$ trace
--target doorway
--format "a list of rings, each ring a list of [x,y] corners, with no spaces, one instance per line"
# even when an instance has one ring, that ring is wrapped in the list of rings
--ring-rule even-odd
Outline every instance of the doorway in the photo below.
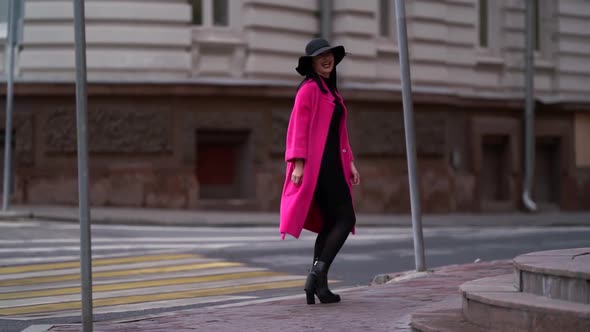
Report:
[[[535,152],[535,169],[534,173],[533,198],[541,210],[559,210],[561,177],[560,171],[561,163],[561,143],[559,137],[552,137],[537,137]]]
[[[483,209],[489,211],[500,211],[507,210],[512,208],[512,199],[510,181],[511,174],[510,167],[510,137],[506,135],[483,135],[481,146],[482,155],[480,191],[482,206]]]
[[[15,130],[12,131],[11,148],[11,160],[9,180],[10,180],[9,191],[10,194],[13,194],[15,189],[15,167],[16,163],[15,162],[16,156],[15,152],[16,144]],[[5,150],[5,130],[0,130],[0,190],[4,189],[4,172]],[[4,192],[0,191],[0,197]]]

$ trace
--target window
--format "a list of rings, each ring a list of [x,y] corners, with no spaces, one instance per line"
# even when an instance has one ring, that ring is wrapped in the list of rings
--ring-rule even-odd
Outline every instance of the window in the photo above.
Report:
[[[232,199],[247,198],[250,194],[250,189],[254,187],[250,173],[252,162],[252,153],[249,147],[250,130],[197,130],[196,154],[197,159],[195,172],[200,185],[199,194],[201,199]]]
[[[201,25],[203,24],[203,20],[202,1],[200,0],[192,0],[192,23],[196,25]]]
[[[534,50],[539,51],[541,50],[541,23],[540,25],[541,16],[539,4],[539,0],[534,0],[532,1],[533,11],[533,17],[534,23],[533,21],[534,39]]]
[[[479,0],[478,10],[479,14],[479,23],[478,27],[479,37],[479,46],[482,48],[488,48],[489,44],[489,8],[487,0]]]
[[[502,8],[502,2],[495,0],[478,0],[476,3],[476,11],[477,19],[476,34],[474,37],[474,43],[478,49],[480,54],[494,57],[498,57],[501,46],[502,40],[500,37],[502,34],[502,23],[503,19]]]
[[[379,18],[379,36],[386,38],[393,39],[395,38],[396,30],[395,14],[394,5],[392,0],[379,0],[378,16]]]
[[[191,0],[192,8],[192,24],[209,27],[214,26],[224,27],[229,26],[229,10],[228,6],[229,4],[228,0]]]
[[[8,30],[7,24],[9,19],[9,0],[0,0],[0,39],[7,38],[7,34]],[[21,29],[20,25],[22,24],[23,9],[22,6],[23,6],[22,1],[14,1],[14,5],[16,6],[17,19],[17,23],[18,29]]]
[[[213,24],[216,26],[228,26],[228,0],[216,0],[214,1],[213,12]]]
[[[385,37],[389,37],[390,35],[390,25],[391,23],[389,18],[390,8],[390,4],[391,4],[389,0],[380,0],[379,16],[380,31],[380,35]]]

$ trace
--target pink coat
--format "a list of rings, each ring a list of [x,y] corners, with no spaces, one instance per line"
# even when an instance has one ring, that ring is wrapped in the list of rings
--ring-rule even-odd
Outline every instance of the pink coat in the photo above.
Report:
[[[304,228],[317,233],[323,228],[323,220],[313,199],[325,145],[335,104],[331,92],[323,93],[314,80],[308,80],[300,88],[296,96],[287,131],[285,160],[287,161],[286,176],[282,194],[280,209],[280,232],[284,240],[286,233],[298,238]],[[351,178],[351,162],[354,158],[350,147],[346,123],[347,111],[345,106],[339,132],[343,171],[352,197]],[[297,158],[306,160],[301,184],[297,186],[291,182],[291,175],[295,166],[293,161]],[[323,82],[326,91],[329,91],[328,87]],[[338,94],[338,98],[343,103],[342,97]]]

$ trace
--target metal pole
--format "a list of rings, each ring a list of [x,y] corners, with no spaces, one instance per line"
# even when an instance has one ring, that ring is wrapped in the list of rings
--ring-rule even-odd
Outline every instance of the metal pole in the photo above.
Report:
[[[329,41],[330,41],[332,33],[332,14],[333,4],[332,0],[320,0],[320,21],[321,37]]]
[[[74,0],[75,49],[76,69],[76,94],[77,128],[78,169],[79,206],[80,228],[81,265],[82,304],[83,332],[91,332],[93,328],[92,285],[91,250],[91,243],[90,220],[88,185],[89,181],[88,162],[88,153],[87,142],[88,138],[87,129],[87,98],[86,87],[87,83],[86,72],[86,53],[84,0]]]
[[[417,162],[415,144],[413,109],[411,91],[411,80],[409,64],[409,57],[407,37],[405,9],[404,0],[396,0],[395,3],[398,43],[401,74],[404,118],[407,160],[408,166],[413,232],[416,272],[426,271],[421,218],[420,198],[419,187],[417,179]]]
[[[535,116],[534,93],[534,62],[533,43],[536,37],[534,26],[535,15],[534,0],[525,0],[526,11],[525,20],[526,39],[525,37],[525,181],[522,195],[523,205],[530,211],[537,211],[537,204],[532,200],[532,191],[534,176],[535,146],[535,135],[534,120]]]
[[[5,137],[4,158],[3,191],[2,210],[7,211],[10,197],[11,179],[12,135],[12,119],[13,107],[14,63],[16,44],[17,21],[16,12],[17,7],[15,2],[19,0],[10,0],[9,5],[7,30],[8,64],[7,68],[6,107]]]

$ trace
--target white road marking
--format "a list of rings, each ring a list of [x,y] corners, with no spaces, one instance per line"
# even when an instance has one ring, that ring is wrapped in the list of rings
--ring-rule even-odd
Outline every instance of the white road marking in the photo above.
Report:
[[[158,261],[134,263],[114,264],[103,266],[97,266],[92,268],[93,273],[97,272],[114,271],[124,270],[166,266],[190,264],[209,263],[216,261],[212,259],[198,258],[189,258],[186,259]],[[23,279],[28,278],[65,275],[70,274],[77,274],[81,272],[79,266],[78,268],[47,270],[40,271],[20,273],[4,274],[0,275],[0,280]]]
[[[41,223],[37,221],[13,221],[15,222],[7,221],[0,221],[0,228],[14,228],[35,227],[40,227]]]
[[[248,272],[263,271],[268,269],[242,266],[237,267],[229,267],[208,269],[187,271],[185,272],[174,272],[173,277],[174,278],[196,277],[221,274],[230,274]],[[0,287],[0,293],[7,292],[16,292],[40,290],[71,287],[80,287],[80,278],[73,281],[58,282],[47,284],[42,284],[15,286],[6,286]],[[116,279],[93,280],[93,286],[115,284],[123,282],[135,282],[157,280],[171,277],[161,274],[147,274],[149,275],[131,276],[121,276]]]
[[[29,264],[38,263],[57,263],[71,261],[80,261],[80,255],[68,255],[66,256],[56,256],[34,257],[23,257],[13,256],[10,258],[6,258],[0,259],[0,266],[13,265]],[[130,252],[123,253],[97,254],[93,253],[92,257],[93,259],[108,258],[129,257],[132,256]],[[141,253],[147,255],[151,255],[173,253],[179,253],[178,249],[167,249],[163,250],[152,250]]]
[[[124,237],[102,238],[98,237],[92,239],[92,243],[140,243],[144,242],[149,243],[165,243],[172,242],[176,244],[187,242],[188,243],[199,244],[205,242],[229,242],[233,243],[238,242],[280,242],[280,236],[244,236],[206,237],[196,236],[194,237],[173,237],[169,238],[155,237]],[[79,239],[75,238],[57,238],[53,239],[30,239],[8,240],[0,240],[0,245],[6,244],[8,245],[23,244],[75,244],[79,243]],[[353,239],[362,241],[377,240],[406,239],[409,235],[392,234],[390,235],[377,234],[375,235],[356,235]],[[309,241],[316,241],[311,237],[304,237],[300,240]]]
[[[161,249],[169,248],[170,249],[220,249],[232,247],[239,245],[234,243],[189,244],[180,244],[171,243],[167,244],[138,244],[128,245],[124,244],[118,245],[93,245],[92,250],[138,250]],[[33,253],[49,252],[72,251],[80,251],[80,246],[63,246],[61,247],[36,247],[14,248],[0,248],[0,253],[26,253],[24,252]]]

